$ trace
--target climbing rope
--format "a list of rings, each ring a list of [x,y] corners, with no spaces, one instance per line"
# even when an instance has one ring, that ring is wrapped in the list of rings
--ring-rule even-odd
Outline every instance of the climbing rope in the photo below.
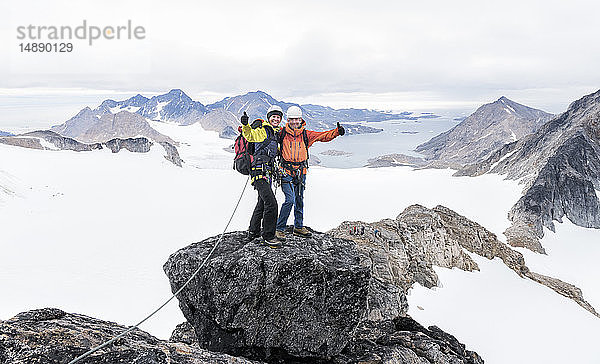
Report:
[[[74,364],[117,340],[137,328],[143,323],[154,315],[170,302],[178,294],[193,280],[207,262],[221,241],[231,222],[240,203],[250,178],[249,176],[246,180],[244,187],[230,218],[220,237],[202,263],[185,283],[166,301],[155,310],[138,323],[117,336],[90,350],[71,361],[67,364]]]

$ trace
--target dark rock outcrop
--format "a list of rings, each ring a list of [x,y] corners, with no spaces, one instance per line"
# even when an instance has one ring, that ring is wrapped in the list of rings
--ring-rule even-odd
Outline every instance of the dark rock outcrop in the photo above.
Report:
[[[20,313],[12,319],[0,322],[0,363],[23,364],[37,363],[44,364],[66,364],[77,357],[128,329],[128,327],[78,314],[70,314],[54,308],[47,308]],[[103,364],[126,363],[153,364],[193,364],[232,363],[246,364],[257,363],[241,358],[237,358],[224,354],[208,352],[195,345],[191,345],[178,341],[163,341],[139,329],[135,329],[115,342],[78,362],[84,364]]]
[[[29,132],[21,135],[31,137],[39,137],[52,144],[57,148],[61,150],[85,151],[89,151],[93,150],[102,149],[101,143],[94,143],[88,144],[82,143],[72,138],[66,137],[52,131],[48,130],[38,130],[40,131]]]
[[[357,329],[356,335],[341,354],[339,362],[364,363],[408,363],[412,364],[447,363],[484,363],[483,359],[475,352],[466,350],[465,345],[461,343],[453,336],[432,325],[427,329],[409,317],[399,317],[390,322],[385,322],[385,325],[366,322]]]
[[[255,242],[245,243],[242,231],[226,234],[209,262],[178,296],[180,307],[188,321],[194,328],[199,345],[209,350],[271,362],[306,363],[352,363],[361,362],[384,363],[426,363],[425,358],[430,358],[432,363],[482,363],[477,354],[466,351],[449,335],[436,328],[425,329],[406,316],[407,304],[403,288],[381,278],[374,270],[370,259],[353,241],[315,232],[312,238],[304,239],[290,236],[282,249],[271,249]],[[214,237],[191,245],[171,255],[164,267],[174,293],[192,275],[219,237]],[[189,331],[182,327],[173,335],[189,338]],[[413,322],[412,329],[400,322]]]
[[[153,143],[146,138],[140,137],[138,138],[129,138],[123,139],[119,138],[111,139],[103,144],[108,148],[114,153],[118,153],[121,149],[125,149],[131,152],[144,153],[148,152]]]
[[[32,149],[44,150],[45,148],[41,143],[38,138],[18,137],[0,137],[0,143],[4,144]]]
[[[85,151],[89,151],[97,149],[102,149],[102,147],[99,143],[89,144],[82,143],[71,138],[65,137],[52,131],[46,130],[37,130],[39,131],[28,132],[17,136],[5,137],[0,137],[0,143],[32,149],[38,149],[42,150],[54,148],[62,150]],[[54,146],[50,148],[46,146],[42,145],[42,140]]]
[[[198,341],[193,327],[189,322],[185,321],[184,323],[178,324],[171,334],[169,341],[176,342],[182,342],[191,345],[197,345]]]
[[[161,142],[160,144],[165,150],[167,154],[165,155],[165,159],[180,167],[182,166],[183,161],[180,157],[178,151],[176,147],[170,143],[166,142]]]

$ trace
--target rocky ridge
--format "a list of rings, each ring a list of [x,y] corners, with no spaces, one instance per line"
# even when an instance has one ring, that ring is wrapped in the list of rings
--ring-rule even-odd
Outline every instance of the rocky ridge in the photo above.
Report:
[[[438,284],[438,279],[432,267],[457,268],[467,271],[479,270],[478,266],[465,251],[490,259],[500,258],[504,264],[520,276],[547,286],[559,294],[573,300],[595,316],[600,317],[596,311],[583,297],[582,291],[577,287],[569,283],[531,271],[526,265],[522,254],[498,240],[495,234],[476,223],[443,206],[436,206],[431,210],[419,205],[412,205],[405,209],[395,220],[387,219],[372,223],[356,222],[345,222],[328,233],[335,236],[355,241],[362,252],[370,257],[373,269],[382,280],[403,288],[405,292],[416,282],[430,289]]]
[[[142,153],[148,152],[153,144],[150,140],[144,137],[130,138],[114,138],[101,143],[83,143],[71,138],[60,135],[55,132],[47,130],[41,130],[10,137],[0,137],[0,143],[32,149],[47,150],[70,150],[79,152],[97,150],[105,147],[109,149],[114,153],[118,153],[121,149],[125,149],[131,152]],[[165,159],[180,167],[183,162],[179,156],[177,148],[167,141],[159,142],[166,152]]]

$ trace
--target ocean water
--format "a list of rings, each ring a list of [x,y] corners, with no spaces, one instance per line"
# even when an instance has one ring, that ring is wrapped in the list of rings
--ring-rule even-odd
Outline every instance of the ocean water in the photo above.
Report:
[[[415,147],[439,134],[450,129],[460,123],[456,116],[449,114],[438,118],[413,120],[393,120],[382,122],[371,122],[362,124],[373,127],[383,129],[381,133],[352,135],[339,137],[328,143],[316,142],[310,149],[310,153],[317,156],[321,161],[321,166],[337,168],[355,168],[365,166],[369,159],[386,154],[399,153],[416,156],[422,156],[414,151]],[[351,153],[351,155],[334,156],[320,154],[329,150],[336,150]]]

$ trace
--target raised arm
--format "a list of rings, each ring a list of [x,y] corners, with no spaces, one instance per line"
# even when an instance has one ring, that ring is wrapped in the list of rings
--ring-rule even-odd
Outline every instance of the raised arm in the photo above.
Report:
[[[262,142],[267,138],[267,134],[265,130],[262,126],[262,119],[257,119],[250,125],[246,124],[242,126],[242,134],[245,139],[249,142]]]

